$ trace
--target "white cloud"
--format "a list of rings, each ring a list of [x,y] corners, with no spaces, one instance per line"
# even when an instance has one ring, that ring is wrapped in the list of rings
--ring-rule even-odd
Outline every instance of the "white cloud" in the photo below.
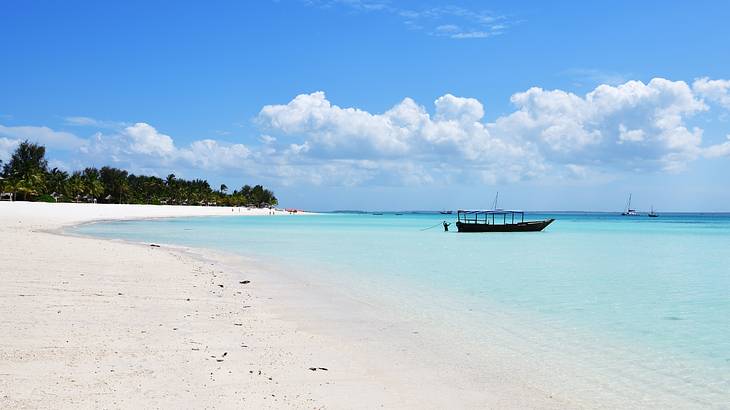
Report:
[[[704,77],[694,81],[693,86],[693,90],[700,96],[717,103],[730,110],[730,80],[712,80],[706,77]]]
[[[458,25],[452,24],[443,24],[445,25],[440,25],[435,28],[436,32],[447,34],[457,33],[461,31],[461,29]]]
[[[237,168],[241,168],[246,164],[242,163],[251,155],[251,151],[243,144],[222,144],[217,141],[209,139],[194,141],[189,148],[178,150],[178,155],[186,160],[195,167],[206,169]]]
[[[124,134],[131,140],[130,149],[135,152],[150,155],[157,155],[163,157],[170,157],[176,153],[176,149],[173,141],[170,136],[160,133],[153,127],[145,123],[137,123],[124,129]]]
[[[696,158],[700,153],[702,129],[688,127],[685,122],[695,114],[708,109],[705,103],[695,95],[685,82],[656,78],[645,84],[639,81],[630,81],[618,86],[600,85],[583,97],[560,90],[547,91],[540,88],[532,88],[525,92],[513,95],[512,101],[519,110],[511,114],[497,119],[490,129],[496,135],[511,134],[520,135],[522,139],[537,144],[542,155],[550,161],[564,161],[576,163],[613,163],[628,170],[637,166],[650,169],[657,165],[667,169],[679,169],[686,161]]]
[[[640,142],[644,140],[644,136],[645,132],[641,129],[635,129],[631,130],[627,129],[624,124],[619,124],[619,143],[630,142]]]
[[[269,135],[262,135],[259,137],[259,141],[264,144],[266,145],[275,143],[277,139]]]
[[[286,152],[317,161],[353,159],[374,161],[384,166],[391,161],[428,168],[448,164],[442,176],[446,177],[466,173],[490,181],[538,177],[550,172],[577,176],[594,174],[600,170],[609,171],[679,171],[703,154],[702,139],[703,130],[689,125],[693,115],[710,109],[686,82],[656,78],[646,83],[633,80],[616,86],[602,85],[582,96],[561,90],[546,90],[536,87],[514,94],[511,99],[517,110],[489,122],[484,120],[484,107],[478,100],[447,94],[435,100],[433,115],[409,97],[382,113],[372,113],[353,107],[340,107],[331,103],[321,91],[297,96],[287,104],[264,106],[256,120],[270,134],[295,141]],[[368,173],[374,179],[378,173]]]
[[[544,170],[545,166],[537,155],[527,147],[491,135],[482,121],[484,114],[483,105],[475,99],[444,95],[435,101],[435,113],[433,117],[421,106],[408,97],[382,114],[374,114],[355,108],[343,108],[330,103],[322,91],[298,96],[285,105],[272,105],[263,107],[257,121],[267,130],[302,142],[289,148],[289,152],[321,160],[348,159],[376,161],[381,168],[379,172],[363,172],[371,177],[392,181],[392,177],[384,174],[393,172],[410,179],[415,169],[427,169],[447,164],[441,176],[447,176],[471,168],[476,175],[492,178],[535,175]],[[420,172],[422,181],[431,180],[434,176],[426,171]],[[402,165],[395,168],[395,162]]]
[[[588,83],[588,85],[599,84],[604,84],[616,86],[624,83],[628,81],[631,75],[627,73],[622,73],[613,71],[588,68],[574,68],[563,71],[561,74],[575,79],[578,85],[582,85],[582,83]]]
[[[462,32],[451,35],[451,38],[458,39],[472,39],[485,38],[499,34],[497,33],[493,33],[481,31],[470,31],[468,32]]]
[[[705,156],[710,158],[725,157],[730,156],[730,134],[728,134],[726,138],[728,139],[725,142],[707,147],[704,151]]]
[[[98,121],[94,119],[89,117],[77,116],[73,116],[71,117],[66,117],[65,122],[70,125],[87,126],[94,126],[98,125]]]
[[[289,153],[290,153],[294,155],[299,155],[304,154],[308,152],[310,148],[310,146],[308,142],[306,142],[302,144],[290,144],[289,149]]]
[[[473,98],[464,98],[456,97],[450,94],[437,98],[434,103],[436,111],[435,114],[435,119],[441,121],[446,121],[453,120],[462,123],[467,123],[479,121],[484,115],[483,105],[477,100]]]
[[[52,142],[58,148],[75,153],[79,164],[110,164],[134,170],[160,173],[191,168],[284,179],[290,182],[336,185],[379,184],[383,185],[453,183],[461,181],[493,183],[548,177],[552,180],[589,180],[610,177],[618,172],[679,172],[697,158],[730,157],[730,139],[715,145],[703,145],[703,130],[693,123],[694,116],[711,108],[705,101],[721,102],[725,80],[699,79],[691,87],[685,82],[655,78],[647,83],[630,81],[617,85],[601,85],[583,95],[561,90],[547,90],[536,87],[514,94],[511,99],[515,111],[486,121],[484,106],[479,100],[447,94],[437,98],[430,110],[407,97],[384,112],[374,113],[355,107],[341,107],[330,102],[322,91],[295,96],[289,103],[263,106],[256,119],[262,133],[252,146],[213,139],[199,139],[187,144],[177,144],[174,138],[143,122],[97,133],[87,139],[45,127],[0,127],[0,156],[7,156],[21,138],[32,135],[41,143]]]
[[[3,137],[0,137],[0,160],[7,161],[10,157],[12,153],[16,148],[20,140],[15,139],[11,139]]]
[[[322,91],[316,93],[299,95],[286,105],[271,105],[263,107],[259,115],[260,122],[269,128],[291,135],[306,133],[321,147],[322,151],[350,156],[365,155],[372,152],[396,154],[405,153],[408,147],[403,139],[407,137],[405,128],[392,127],[387,116],[376,116],[362,110],[350,108],[342,108],[330,104]]]
[[[55,131],[47,127],[40,126],[13,126],[9,127],[0,125],[0,137],[16,140],[27,140],[45,145],[46,147],[65,149],[76,149],[85,144],[85,140],[71,133],[60,131]]]
[[[424,31],[433,36],[455,39],[472,39],[485,38],[499,35],[517,22],[508,21],[505,16],[496,15],[488,11],[455,6],[447,6],[412,9],[398,7],[391,2],[356,0],[302,0],[305,4],[331,10],[338,6],[356,12],[362,12],[388,14],[402,19],[405,26],[415,31]]]
[[[64,123],[68,125],[80,127],[94,127],[98,128],[119,129],[124,127],[128,125],[128,124],[122,122],[108,121],[100,120],[89,117],[83,116],[71,116],[64,118]]]
[[[116,133],[109,134],[97,133],[89,139],[89,143],[80,151],[89,158],[99,162],[108,161],[119,166],[126,164],[134,168],[149,170],[158,169],[163,170],[177,168],[194,168],[207,170],[238,169],[247,167],[246,160],[252,155],[249,148],[242,144],[230,144],[211,139],[196,140],[184,147],[177,146],[172,137],[160,132],[154,127],[146,123],[137,123],[123,129]]]
[[[0,125],[0,159],[6,160],[19,143],[26,139],[40,143],[55,150],[72,153],[75,166],[80,167],[97,164],[106,164],[149,171],[158,169],[166,172],[174,168],[193,168],[209,170],[234,169],[243,169],[250,166],[251,149],[242,144],[232,144],[209,139],[196,140],[184,147],[178,147],[171,136],[162,133],[148,123],[136,123],[111,133],[96,132],[90,138],[82,138],[67,132],[55,131],[47,127],[7,127]],[[88,126],[94,126],[89,121]]]

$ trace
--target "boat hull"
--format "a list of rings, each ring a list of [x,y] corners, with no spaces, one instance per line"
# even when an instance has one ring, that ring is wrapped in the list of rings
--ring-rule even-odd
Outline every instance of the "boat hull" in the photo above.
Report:
[[[541,231],[554,221],[554,219],[546,219],[548,220],[519,222],[512,224],[493,224],[471,223],[456,222],[456,225],[459,232],[475,233],[480,232],[537,232]]]

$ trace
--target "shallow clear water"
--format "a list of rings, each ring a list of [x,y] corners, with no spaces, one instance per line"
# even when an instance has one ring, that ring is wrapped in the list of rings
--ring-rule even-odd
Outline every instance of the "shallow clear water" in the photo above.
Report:
[[[663,384],[662,377],[690,387],[683,393],[703,395],[701,403],[728,405],[730,384],[730,215],[666,214],[656,218],[574,213],[528,215],[526,219],[557,218],[556,222],[540,233],[474,234],[445,233],[437,224],[453,215],[416,214],[386,215],[334,214],[300,217],[235,217],[186,218],[92,224],[75,229],[79,233],[138,241],[157,242],[230,251],[300,269],[310,275],[323,275],[329,282],[382,293],[416,311],[448,306],[451,315],[505,312],[530,321],[535,330],[544,324],[555,334],[560,333],[565,340],[552,348],[590,350],[610,367],[614,359],[639,364],[644,373],[637,382]],[[462,329],[468,335],[479,330]]]

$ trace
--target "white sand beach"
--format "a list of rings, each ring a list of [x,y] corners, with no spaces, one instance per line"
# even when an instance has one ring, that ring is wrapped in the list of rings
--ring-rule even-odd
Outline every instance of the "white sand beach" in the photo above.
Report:
[[[115,205],[18,203],[0,203],[0,408],[376,408],[560,408],[581,407],[587,403],[556,395],[529,381],[529,369],[520,366],[518,358],[494,357],[490,365],[473,363],[455,346],[434,343],[425,332],[415,332],[411,323],[388,317],[377,307],[341,294],[335,289],[321,289],[310,283],[271,274],[242,260],[164,246],[160,247],[64,235],[56,231],[61,227],[95,220],[232,214],[231,208]],[[347,332],[354,317],[365,332]],[[249,210],[249,214],[269,212]]]

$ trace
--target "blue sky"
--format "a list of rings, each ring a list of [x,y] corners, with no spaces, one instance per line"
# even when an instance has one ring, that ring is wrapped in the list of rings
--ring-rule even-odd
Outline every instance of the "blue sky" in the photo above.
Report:
[[[730,5],[722,1],[686,3],[638,2],[446,1],[423,2],[282,0],[247,2],[97,2],[3,1],[0,29],[0,158],[5,158],[19,140],[27,138],[47,144],[53,165],[68,169],[109,164],[151,174],[207,177],[213,184],[263,183],[274,188],[284,205],[318,209],[429,209],[489,206],[497,189],[505,206],[533,209],[620,210],[631,191],[638,209],[730,211],[730,192],[721,182],[730,170],[730,44]]]

